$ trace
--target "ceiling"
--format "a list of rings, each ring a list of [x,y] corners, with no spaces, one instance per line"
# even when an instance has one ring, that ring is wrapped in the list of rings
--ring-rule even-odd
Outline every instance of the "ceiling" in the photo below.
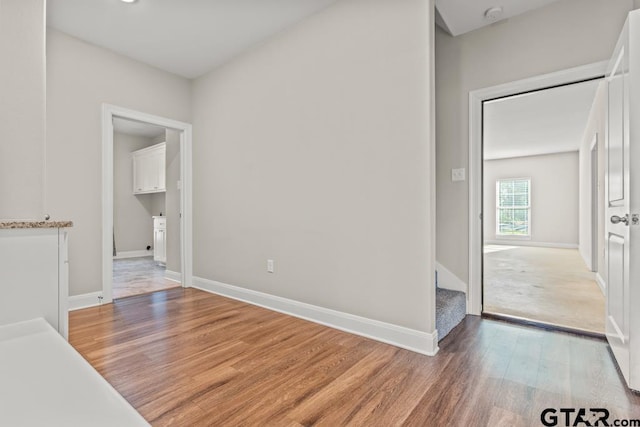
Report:
[[[114,131],[116,132],[130,135],[141,136],[152,138],[161,135],[165,133],[165,128],[158,126],[146,123],[115,117],[113,119]]]
[[[245,50],[339,0],[138,0],[130,4],[117,0],[49,0],[47,7],[47,22],[49,26],[88,42],[161,69],[188,78],[196,78],[208,72]],[[462,34],[546,5],[559,0],[436,0],[436,23],[454,36]],[[504,9],[500,16],[489,19],[485,17],[485,12],[496,5]]]
[[[440,27],[454,36],[460,35],[505,19],[545,6],[559,0],[436,0],[436,6],[438,11],[438,15],[436,21]],[[492,19],[485,16],[485,12],[493,7],[502,7],[502,12],[500,16]]]
[[[484,119],[484,131],[483,144],[485,160],[577,151],[582,140],[599,81],[597,80],[549,89],[492,101],[485,102],[483,111]]]
[[[253,45],[335,2],[336,0],[140,0],[130,4],[115,0],[49,0],[47,7],[47,21],[49,26],[86,41],[164,70],[189,78],[194,78],[202,75]]]

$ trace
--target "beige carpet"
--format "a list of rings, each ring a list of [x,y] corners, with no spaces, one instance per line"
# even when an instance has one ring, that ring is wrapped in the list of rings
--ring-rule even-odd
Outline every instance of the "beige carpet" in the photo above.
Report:
[[[484,311],[494,313],[518,316],[523,318],[555,324],[562,326],[604,333],[605,307],[605,297],[595,281],[595,274],[589,271],[576,249],[567,249],[486,245],[484,257]]]

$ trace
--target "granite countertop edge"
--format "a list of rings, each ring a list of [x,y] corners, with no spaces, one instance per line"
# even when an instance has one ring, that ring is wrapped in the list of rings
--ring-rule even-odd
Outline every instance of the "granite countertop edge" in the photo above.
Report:
[[[73,221],[48,221],[26,220],[0,220],[0,229],[30,229],[53,228],[66,228],[73,227]]]

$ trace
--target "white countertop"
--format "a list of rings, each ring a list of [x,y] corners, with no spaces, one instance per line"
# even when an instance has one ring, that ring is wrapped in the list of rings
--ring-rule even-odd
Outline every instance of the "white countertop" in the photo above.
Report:
[[[42,318],[0,326],[0,426],[63,426],[67,427],[82,426],[145,426],[149,425],[135,409],[68,343]]]

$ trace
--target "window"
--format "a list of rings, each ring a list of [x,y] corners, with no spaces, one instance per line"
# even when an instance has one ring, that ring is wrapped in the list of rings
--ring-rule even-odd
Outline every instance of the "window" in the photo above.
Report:
[[[496,222],[496,236],[521,236],[526,237],[530,236],[530,196],[531,182],[529,178],[523,179],[506,179],[497,181],[496,190],[496,203],[497,207]]]

